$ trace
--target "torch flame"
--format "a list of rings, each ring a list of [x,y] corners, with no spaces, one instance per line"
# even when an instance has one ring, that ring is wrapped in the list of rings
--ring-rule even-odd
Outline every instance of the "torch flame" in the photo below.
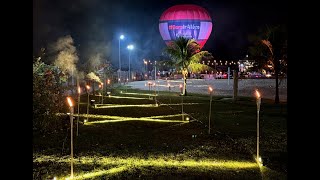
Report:
[[[213,91],[212,87],[209,87],[209,91],[212,92]]]
[[[90,87],[89,84],[88,86],[87,84],[86,87],[89,91]]]
[[[260,98],[260,94],[257,89],[256,92],[257,98]]]
[[[73,105],[70,97],[67,97],[67,100],[70,107],[74,106]]]
[[[78,94],[82,93],[81,92],[81,88],[79,86],[78,88]]]

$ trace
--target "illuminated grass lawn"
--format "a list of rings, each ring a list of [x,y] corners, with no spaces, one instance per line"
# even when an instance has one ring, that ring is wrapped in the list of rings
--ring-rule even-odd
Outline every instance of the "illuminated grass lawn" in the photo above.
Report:
[[[203,159],[195,160],[191,159],[179,160],[167,158],[157,157],[151,157],[147,159],[135,158],[118,158],[110,157],[112,158],[100,157],[77,157],[77,161],[75,162],[75,166],[81,168],[81,166],[94,166],[98,167],[98,168],[86,173],[80,171],[75,175],[74,179],[80,179],[104,177],[112,176],[118,173],[125,171],[129,171],[133,169],[138,169],[151,167],[156,169],[167,168],[176,168],[182,170],[189,170],[201,172],[204,171],[220,170],[221,171],[232,171],[239,172],[243,170],[246,171],[252,171],[259,172],[259,166],[255,162],[245,161],[222,160],[208,159]],[[63,164],[67,165],[69,162],[69,158],[60,158],[52,156],[40,156],[34,160],[35,163],[39,163],[54,162],[59,164]],[[57,178],[62,179],[69,177],[69,175],[64,176],[56,176]]]
[[[120,93],[113,95],[124,98],[104,98],[104,105],[89,109],[89,122],[79,124],[79,136],[74,136],[74,179],[222,179],[286,179],[286,170],[281,167],[286,166],[286,159],[279,159],[284,157],[287,151],[286,138],[286,105],[276,106],[262,99],[261,116],[261,132],[260,145],[264,166],[259,167],[254,158],[256,150],[256,106],[255,101],[249,98],[240,97],[238,103],[232,103],[232,100],[225,100],[221,97],[213,97],[212,112],[212,134],[208,135],[208,111],[209,100],[208,96],[191,94],[184,98],[184,116],[189,117],[191,121],[181,120],[181,97],[174,92],[170,100],[167,94],[156,96],[161,105],[156,107],[146,91],[138,91],[127,89],[128,94]],[[67,179],[70,175],[70,130],[66,129],[51,134],[41,135],[35,134],[33,140],[33,179]],[[81,98],[79,118],[81,122],[87,118],[86,109],[86,94]],[[73,114],[77,120],[77,111]],[[62,118],[64,114],[59,114]]]

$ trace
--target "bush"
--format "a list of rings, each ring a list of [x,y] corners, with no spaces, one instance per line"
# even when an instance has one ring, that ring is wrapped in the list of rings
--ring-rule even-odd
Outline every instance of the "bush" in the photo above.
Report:
[[[61,78],[64,74],[60,73],[58,68],[54,66],[45,64],[38,59],[33,64],[33,130],[41,132],[51,132],[61,128],[59,124],[60,119],[57,113],[65,111],[68,105],[65,102],[65,97],[63,93],[64,91],[62,84]]]

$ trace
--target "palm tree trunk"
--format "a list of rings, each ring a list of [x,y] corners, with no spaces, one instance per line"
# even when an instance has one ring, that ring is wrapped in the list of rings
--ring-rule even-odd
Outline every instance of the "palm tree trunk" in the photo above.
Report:
[[[279,104],[279,84],[278,82],[279,78],[278,73],[279,75],[279,70],[278,66],[279,64],[279,60],[275,60],[274,65],[275,69],[275,73],[276,87],[275,85],[276,89],[275,100],[275,104]]]
[[[183,71],[182,69],[182,73],[184,82],[183,87],[183,91],[182,95],[186,96],[187,94],[186,87],[186,83],[188,72],[185,68]]]

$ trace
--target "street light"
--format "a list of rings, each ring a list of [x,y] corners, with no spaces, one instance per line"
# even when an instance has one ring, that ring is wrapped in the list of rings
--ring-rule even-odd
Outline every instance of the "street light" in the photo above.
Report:
[[[67,97],[67,99],[70,109],[70,116],[71,132],[71,179],[73,179],[73,115],[74,109],[72,101],[70,97]]]
[[[120,35],[119,40],[119,68],[118,72],[119,70],[118,79],[122,78],[121,77],[121,56],[120,52],[121,46],[120,45],[120,41],[124,39],[124,35]]]
[[[259,114],[261,102],[261,98],[260,94],[258,90],[256,90],[256,94],[257,100],[256,99],[257,109],[257,154],[256,161],[257,161],[260,166],[262,163],[261,157],[259,155]]]
[[[88,118],[89,108],[89,93],[90,87],[91,86],[87,85],[86,86],[88,96],[87,101],[87,119],[83,122],[88,122]]]
[[[131,55],[131,50],[135,49],[133,48],[135,47],[131,44],[127,46],[127,49],[129,49],[129,78],[131,82],[131,68],[130,70],[131,62],[130,63],[131,59],[130,61]]]
[[[211,124],[210,126],[211,118],[211,111],[212,97],[212,91],[213,91],[212,87],[209,86],[210,100],[209,116],[209,128],[208,132],[210,135],[210,128]]]

